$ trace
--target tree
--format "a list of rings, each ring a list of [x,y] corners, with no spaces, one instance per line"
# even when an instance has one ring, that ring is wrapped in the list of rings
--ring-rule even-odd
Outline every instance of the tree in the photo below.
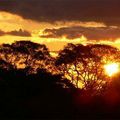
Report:
[[[32,73],[34,70],[34,72],[39,68],[44,68],[51,64],[52,58],[49,53],[49,51],[47,47],[45,45],[41,44],[34,43],[30,41],[18,41],[10,45],[8,44],[4,44],[0,46],[0,55],[1,59],[2,59],[7,62],[14,66],[16,68],[24,68],[31,67]]]
[[[14,51],[11,46],[12,45],[6,44],[2,44],[0,47],[0,59],[7,63],[8,63],[14,66],[15,69],[16,67],[15,60],[16,62],[19,57],[16,57],[14,53]]]
[[[35,64],[33,63],[31,62],[36,62],[38,60],[39,61],[40,60],[44,60],[50,57],[49,51],[48,50],[46,46],[41,44],[34,43],[30,41],[19,41],[14,43],[13,42],[12,46],[16,51],[17,52],[23,54],[24,57],[25,55],[25,64],[29,66],[32,64]]]
[[[100,56],[99,56],[90,50],[93,50],[91,49],[94,45],[93,46],[89,45],[85,46],[80,44],[75,45],[71,44],[68,44],[59,54],[56,61],[56,65],[58,66],[60,71],[63,75],[63,77],[64,77],[70,80],[76,87],[76,88],[80,88],[94,92],[97,91],[97,92],[105,89],[107,84],[107,79],[109,78],[105,74],[104,67],[103,69],[104,64]]]
[[[120,62],[120,51],[116,48],[109,45],[96,44],[94,45],[90,45],[91,47],[91,52],[100,57],[101,57],[103,62],[106,63],[111,62],[109,61],[114,62]]]

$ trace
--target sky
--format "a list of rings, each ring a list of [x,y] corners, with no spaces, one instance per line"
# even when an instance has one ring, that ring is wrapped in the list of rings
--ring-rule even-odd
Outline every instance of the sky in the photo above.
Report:
[[[118,48],[120,48],[120,9],[120,0],[0,0],[0,44],[5,43],[13,43],[14,41],[21,40],[31,40],[31,41],[47,45],[50,51],[58,51],[64,47],[67,43],[71,43],[90,44],[88,43],[107,44],[112,45]]]

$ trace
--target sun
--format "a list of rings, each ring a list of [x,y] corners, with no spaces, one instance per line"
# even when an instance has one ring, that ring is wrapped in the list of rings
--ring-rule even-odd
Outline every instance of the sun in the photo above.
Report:
[[[119,72],[119,64],[117,63],[111,63],[104,65],[105,70],[108,75],[109,77],[110,75],[110,77]]]

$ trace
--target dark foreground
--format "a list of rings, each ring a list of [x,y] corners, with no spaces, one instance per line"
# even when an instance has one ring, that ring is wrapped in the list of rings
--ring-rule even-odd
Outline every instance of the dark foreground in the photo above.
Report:
[[[93,97],[91,93],[92,92],[74,88],[67,80],[60,81],[69,86],[69,88],[63,88],[63,84],[56,84],[59,83],[60,76],[54,75],[52,75],[43,70],[41,70],[36,74],[26,75],[24,71],[23,70],[13,71],[7,71],[3,69],[0,73],[1,75],[0,80],[0,117],[9,118],[15,118],[44,119],[42,118],[49,119],[54,119],[58,118],[62,119],[66,118],[71,119],[101,119],[105,118],[110,119],[120,118],[120,94],[119,87],[118,85],[118,89],[111,88],[111,89],[104,93],[100,95],[95,95]]]

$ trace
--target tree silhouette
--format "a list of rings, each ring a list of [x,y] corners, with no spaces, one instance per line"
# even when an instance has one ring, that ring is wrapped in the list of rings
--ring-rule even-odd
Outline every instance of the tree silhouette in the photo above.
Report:
[[[13,43],[12,46],[16,51],[17,52],[23,54],[24,57],[25,55],[25,64],[29,66],[32,64],[33,64],[37,61],[44,60],[48,59],[50,56],[49,52],[45,45],[35,43],[28,41],[20,41]]]
[[[1,59],[9,63],[15,67],[16,68],[24,68],[31,67],[32,72],[34,72],[39,68],[43,68],[47,67],[52,63],[52,59],[53,59],[50,55],[48,49],[45,45],[41,44],[34,43],[30,41],[18,41],[10,45],[8,44],[4,44],[0,46],[0,55]]]
[[[104,74],[103,63],[100,56],[99,56],[93,52],[90,50],[92,50],[91,48],[92,46],[90,45],[86,46],[79,44],[75,45],[71,44],[69,44],[61,51],[60,52],[56,61],[56,65],[58,65],[61,72],[64,76],[62,76],[68,79],[78,88],[80,87],[80,88],[91,91],[97,91],[97,92],[102,90],[105,89],[107,83],[106,79],[108,79],[107,75]]]
[[[91,47],[91,52],[100,57],[101,57],[102,61],[105,63],[107,63],[111,61],[112,63],[112,61],[115,62],[120,62],[120,51],[116,48],[109,45],[95,44],[97,45],[90,45]]]
[[[119,50],[110,46],[104,45],[86,45],[86,46],[79,44],[74,45],[69,43],[64,49],[60,51],[57,58],[52,58],[50,55],[48,50],[45,45],[35,43],[28,41],[19,41],[10,45],[6,44],[0,45],[0,97],[1,95],[0,104],[0,109],[3,113],[11,116],[18,115],[25,115],[39,117],[44,116],[53,116],[57,115],[58,117],[62,115],[64,116],[73,117],[74,115],[79,117],[87,115],[92,116],[108,111],[109,108],[105,109],[107,105],[116,104],[117,108],[115,112],[112,105],[112,112],[119,113],[120,103],[120,81],[120,72],[113,76],[112,81],[108,86],[109,81],[109,77],[105,74],[104,65],[109,61],[115,62],[119,62],[120,58]],[[19,67],[22,63],[23,67]],[[106,87],[108,89],[105,91]]]
[[[7,63],[8,63],[12,65],[14,65],[15,69],[16,67],[16,65],[14,61],[16,61],[17,58],[16,57],[14,54],[14,50],[12,49],[11,45],[7,44],[2,44],[0,47],[0,59],[6,62]]]

